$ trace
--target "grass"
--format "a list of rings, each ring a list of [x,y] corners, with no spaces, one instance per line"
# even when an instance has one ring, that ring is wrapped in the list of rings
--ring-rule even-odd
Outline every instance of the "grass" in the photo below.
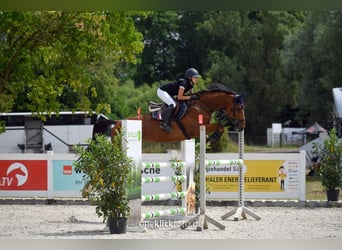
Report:
[[[306,176],[306,199],[309,200],[326,200],[326,192],[324,191],[324,187],[322,186],[320,177],[314,176]]]

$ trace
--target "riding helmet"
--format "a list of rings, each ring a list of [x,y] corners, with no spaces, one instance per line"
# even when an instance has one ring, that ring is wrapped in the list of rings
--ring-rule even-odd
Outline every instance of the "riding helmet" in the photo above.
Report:
[[[195,68],[190,68],[186,70],[185,74],[185,78],[187,79],[193,77],[201,77],[198,72]]]

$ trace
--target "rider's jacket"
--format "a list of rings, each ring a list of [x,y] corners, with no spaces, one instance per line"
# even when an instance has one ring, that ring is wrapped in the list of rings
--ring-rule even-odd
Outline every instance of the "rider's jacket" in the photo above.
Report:
[[[193,86],[190,82],[185,80],[186,79],[180,78],[182,79],[179,79],[175,82],[168,83],[160,87],[161,90],[166,91],[169,95],[173,97],[173,96],[177,96],[178,94],[179,87],[181,87],[181,85],[184,89],[184,94],[193,88]]]

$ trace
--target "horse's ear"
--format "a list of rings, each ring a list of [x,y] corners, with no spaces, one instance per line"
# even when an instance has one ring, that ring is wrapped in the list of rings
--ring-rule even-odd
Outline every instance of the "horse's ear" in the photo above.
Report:
[[[245,103],[244,102],[244,99],[247,94],[246,92],[244,93],[240,94],[242,95],[237,95],[235,99],[235,102],[241,104]]]
[[[241,97],[243,103],[246,96],[247,96],[247,92],[245,92],[241,94]]]

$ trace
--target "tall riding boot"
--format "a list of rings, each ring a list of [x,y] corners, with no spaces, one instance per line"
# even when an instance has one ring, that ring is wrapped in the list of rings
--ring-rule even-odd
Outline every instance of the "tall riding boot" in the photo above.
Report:
[[[174,107],[172,104],[170,105],[169,106],[165,112],[165,117],[164,117],[162,122],[161,123],[160,127],[166,131],[166,133],[170,134],[171,133],[170,118],[171,115],[174,109]]]

